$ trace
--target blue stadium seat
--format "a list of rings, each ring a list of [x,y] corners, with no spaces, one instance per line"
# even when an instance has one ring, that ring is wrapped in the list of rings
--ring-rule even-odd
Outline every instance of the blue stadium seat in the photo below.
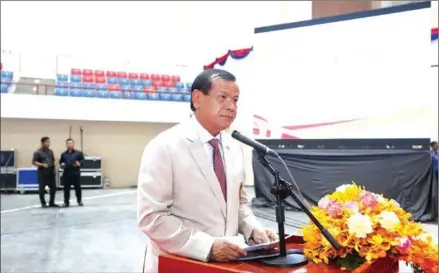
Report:
[[[134,92],[126,91],[124,91],[123,94],[124,99],[135,99]]]
[[[147,95],[147,99],[150,100],[156,100],[154,101],[160,100],[159,94],[154,92],[148,92]]]
[[[107,90],[108,89],[108,85],[106,84],[96,84],[96,89],[99,90]]]
[[[108,98],[110,95],[108,91],[109,90],[98,90],[97,93],[97,97],[100,98]]]
[[[54,95],[59,96],[68,96],[69,94],[69,90],[67,88],[57,87],[59,88],[55,88],[55,90]]]
[[[78,89],[74,88],[76,89],[71,89],[70,92],[70,96],[77,97],[82,97],[83,95],[83,91],[82,89]]]
[[[146,100],[147,98],[147,96],[143,90],[141,91],[133,92],[134,94],[135,99],[140,100]]]
[[[96,96],[96,90],[92,89],[87,89],[82,93],[84,93],[84,97],[91,98],[97,97]]]
[[[169,93],[159,93],[160,99],[160,100],[165,101],[171,101],[172,99],[171,94]]]
[[[2,82],[1,87],[1,93],[8,93],[9,89],[9,85],[7,84],[3,84]]]
[[[172,101],[183,101],[183,95],[181,94],[172,94]]]
[[[152,80],[148,79],[144,79],[146,80],[141,80],[143,85],[146,86],[152,86],[153,85]]]
[[[83,88],[83,87],[82,83],[74,82],[72,82],[69,86],[70,89],[79,89]]]
[[[93,83],[84,83],[83,86],[84,89],[95,89],[95,84]]]
[[[118,84],[119,82],[118,78],[107,78],[107,84]]]
[[[82,82],[82,77],[79,75],[72,75],[71,78],[71,82],[74,83],[78,83]]]
[[[65,82],[57,82],[56,85],[56,87],[65,88],[69,88],[69,83]]]
[[[191,100],[191,95],[189,94],[184,94],[183,96],[183,100],[187,102],[190,102]]]
[[[2,77],[1,80],[1,84],[2,84],[10,86],[12,81],[11,79],[4,77]]]
[[[125,78],[121,78],[123,79],[119,79],[119,83],[121,86],[126,85],[124,86],[130,85],[130,80]]]
[[[135,92],[144,92],[144,90],[142,86],[136,85],[137,86],[133,86],[132,90]]]
[[[175,85],[176,88],[184,88],[184,86],[185,88],[184,83],[180,82],[176,82]]]
[[[11,82],[13,79],[13,75],[15,74],[11,71],[3,71],[2,69],[1,74],[1,78],[6,78],[10,80]]]
[[[131,90],[131,86],[129,85],[121,85],[121,90],[124,91],[130,91]]]
[[[57,74],[57,78],[56,76],[57,82],[68,82],[68,75],[64,74]]]
[[[178,92],[183,93],[190,93],[189,89],[185,88],[180,88],[179,87]]]
[[[168,88],[168,91],[171,93],[177,93],[178,91],[178,89],[174,87],[170,87],[172,88]]]
[[[122,97],[122,93],[119,91],[114,91],[110,92],[110,98],[115,99],[121,99]]]
[[[166,87],[157,87],[156,91],[159,92],[167,92],[168,91]]]
[[[132,79],[130,80],[131,84],[131,85],[136,86],[143,86],[142,80],[136,79]]]
[[[190,90],[191,90],[192,86],[192,83],[186,83],[186,88]]]

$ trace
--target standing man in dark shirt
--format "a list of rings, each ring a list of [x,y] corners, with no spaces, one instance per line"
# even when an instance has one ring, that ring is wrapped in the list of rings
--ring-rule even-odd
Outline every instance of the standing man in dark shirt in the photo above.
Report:
[[[64,169],[62,177],[63,184],[64,190],[64,207],[69,207],[70,191],[71,185],[75,186],[74,187],[78,205],[83,207],[82,198],[81,188],[80,181],[80,167],[84,157],[82,152],[74,149],[74,140],[70,138],[66,140],[66,146],[67,150],[61,155],[59,163]]]
[[[41,206],[46,209],[47,205],[44,195],[45,195],[45,187],[48,186],[50,190],[50,196],[49,207],[60,207],[55,204],[55,200],[56,187],[55,178],[55,160],[53,152],[50,148],[50,138],[46,136],[41,138],[41,147],[33,153],[32,164],[38,168],[39,197],[40,198]]]

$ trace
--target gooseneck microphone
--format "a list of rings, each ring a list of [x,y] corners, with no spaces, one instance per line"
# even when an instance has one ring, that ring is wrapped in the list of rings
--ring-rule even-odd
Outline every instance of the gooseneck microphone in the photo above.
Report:
[[[272,155],[277,157],[278,155],[277,153],[266,146],[259,142],[249,138],[243,135],[239,132],[236,130],[234,130],[231,135],[235,139],[255,149],[258,153],[258,154],[265,155]]]

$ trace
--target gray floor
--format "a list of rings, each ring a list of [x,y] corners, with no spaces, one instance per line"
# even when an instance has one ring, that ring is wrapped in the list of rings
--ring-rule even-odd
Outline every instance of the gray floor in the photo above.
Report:
[[[67,209],[41,209],[38,205],[38,198],[36,194],[15,195],[1,194],[1,272],[132,272],[141,268],[146,238],[138,229],[136,223],[136,199],[135,190],[126,189],[124,190],[84,190],[84,207],[77,207],[72,199],[73,206]],[[297,232],[296,224],[307,221],[307,217],[302,213],[287,212],[287,218],[293,219],[293,225],[286,226],[287,233]],[[271,220],[259,219],[270,228],[277,229],[277,224]],[[427,227],[437,240],[438,225],[428,225]],[[257,215],[268,217],[271,213],[256,211]],[[407,267],[401,267],[401,272],[411,272]],[[247,188],[250,197],[254,195],[252,188]],[[62,195],[59,191],[56,199],[61,201]]]

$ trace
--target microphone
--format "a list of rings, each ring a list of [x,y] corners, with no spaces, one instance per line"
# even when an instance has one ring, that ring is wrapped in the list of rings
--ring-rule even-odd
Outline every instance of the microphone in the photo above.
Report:
[[[241,134],[241,133],[236,130],[235,129],[232,133],[232,137],[237,140],[255,149],[259,154],[263,155],[267,155],[278,156],[278,154],[277,153],[266,146]]]

